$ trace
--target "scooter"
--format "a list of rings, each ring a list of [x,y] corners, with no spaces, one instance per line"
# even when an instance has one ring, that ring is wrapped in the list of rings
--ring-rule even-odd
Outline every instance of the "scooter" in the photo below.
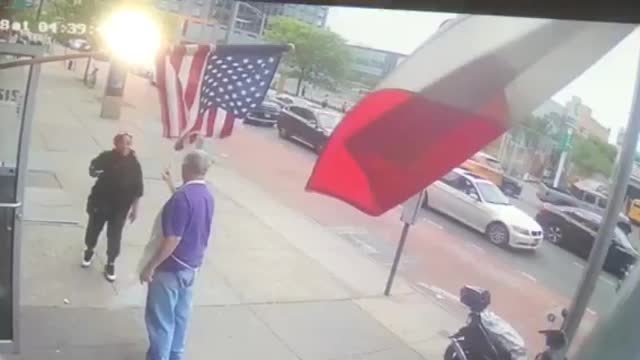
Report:
[[[543,352],[536,355],[535,360],[566,360],[562,353],[567,341],[566,335],[562,329],[566,320],[568,313],[567,309],[562,309],[561,315],[563,319],[559,329],[554,329],[542,330],[538,332],[545,336],[545,342],[547,349]],[[555,322],[557,317],[552,313],[547,314],[547,320],[552,324]]]
[[[491,292],[476,287],[464,286],[460,291],[460,301],[469,308],[470,312],[468,318],[467,324],[461,328],[454,334],[450,336],[451,343],[447,348],[444,355],[444,360],[519,360],[526,359],[526,349],[522,338],[510,325],[487,309],[491,301]]]

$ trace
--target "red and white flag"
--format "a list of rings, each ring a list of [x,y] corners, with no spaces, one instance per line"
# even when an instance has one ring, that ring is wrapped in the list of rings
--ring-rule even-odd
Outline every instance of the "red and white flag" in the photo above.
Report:
[[[204,137],[218,137],[223,138],[231,135],[235,121],[242,118],[262,103],[277,69],[282,54],[288,50],[288,46],[272,45],[183,45],[168,49],[158,56],[156,67],[156,82],[159,93],[164,137],[190,140],[198,137],[188,134],[199,134]]]
[[[472,15],[459,17],[448,22],[378,85],[376,89],[352,108],[335,130],[316,164],[307,184],[307,190],[322,193],[342,200],[368,214],[377,216],[402,203],[429,185],[502,134],[515,122],[523,120],[538,106],[551,97],[592,65],[634,29],[636,25]]]

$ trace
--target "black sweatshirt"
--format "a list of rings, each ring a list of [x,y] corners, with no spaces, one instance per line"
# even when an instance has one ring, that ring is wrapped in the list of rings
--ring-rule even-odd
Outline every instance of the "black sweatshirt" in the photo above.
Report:
[[[128,156],[123,156],[114,150],[104,152],[91,161],[89,172],[91,176],[97,176],[98,178],[91,192],[91,200],[93,206],[101,208],[107,208],[115,210],[128,210],[134,201],[143,195],[143,179],[141,167],[133,151]]]

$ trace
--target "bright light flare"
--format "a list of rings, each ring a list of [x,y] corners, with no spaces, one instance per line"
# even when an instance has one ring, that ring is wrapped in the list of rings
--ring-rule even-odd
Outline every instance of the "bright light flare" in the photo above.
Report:
[[[160,46],[160,30],[148,14],[137,10],[122,10],[112,14],[100,27],[100,31],[107,45],[115,57],[134,65],[146,65],[152,63],[155,56]]]

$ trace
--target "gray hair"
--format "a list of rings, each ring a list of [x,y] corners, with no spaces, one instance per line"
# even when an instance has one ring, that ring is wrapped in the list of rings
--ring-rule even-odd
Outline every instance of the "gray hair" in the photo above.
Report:
[[[189,152],[184,158],[183,162],[183,166],[195,174],[202,176],[206,175],[206,174],[211,163],[211,159],[205,150],[197,149]]]

